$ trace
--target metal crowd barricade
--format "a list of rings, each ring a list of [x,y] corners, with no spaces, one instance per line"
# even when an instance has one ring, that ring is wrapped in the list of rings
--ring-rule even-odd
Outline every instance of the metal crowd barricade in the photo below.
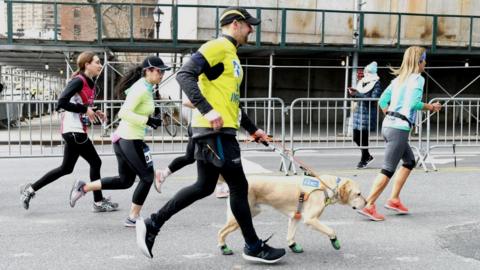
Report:
[[[285,119],[286,111],[284,101],[279,98],[245,98],[240,100],[243,108],[251,121],[259,128],[263,129],[268,135],[272,136],[272,143],[281,145],[282,148],[285,148]],[[273,151],[272,148],[266,147],[262,144],[250,142],[250,135],[247,131],[238,133],[238,139],[240,143],[240,147],[242,151]],[[279,170],[283,170],[286,175],[288,174],[288,169],[287,165],[289,161],[286,160],[284,156],[280,155],[280,166]]]
[[[456,166],[456,157],[458,152],[463,155],[476,154],[480,153],[479,134],[480,104],[480,98],[435,98],[428,103],[440,102],[443,106],[442,110],[437,113],[428,112],[427,119],[427,152],[424,159],[428,159],[432,167],[436,170],[435,163],[435,157],[439,157],[444,156],[449,157],[453,157],[455,166]],[[451,152],[438,152],[437,149],[451,149]]]
[[[285,148],[285,105],[283,100],[279,98],[245,98],[240,100],[244,110],[250,119],[257,127],[262,129],[269,135],[271,135],[274,142],[280,143]],[[266,150],[267,148],[261,144],[249,143],[250,135],[246,132],[240,132],[238,136],[242,150],[246,151],[251,150]]]
[[[356,99],[346,98],[301,98],[293,100],[289,110],[290,118],[290,128],[289,132],[290,142],[289,147],[292,155],[300,151],[313,150],[321,150],[360,149],[364,148],[373,149],[383,149],[385,146],[381,130],[383,115],[377,108],[377,103],[378,99],[370,98],[360,98]],[[356,102],[357,106],[366,106],[368,109],[368,118],[375,117],[377,121],[368,124],[370,130],[369,143],[368,147],[360,147],[355,144],[351,133],[352,125],[347,119],[352,121],[353,113],[352,103]],[[422,140],[422,131],[421,125],[415,129],[419,134],[414,133],[410,135],[410,139],[412,148],[416,153],[424,170],[427,170],[420,148]],[[296,172],[295,164],[291,163],[289,168]],[[375,116],[370,112],[372,107],[374,107]],[[418,146],[412,145],[413,141],[417,141]],[[363,121],[363,115],[359,120]]]
[[[0,158],[45,157],[63,157],[63,140],[61,134],[61,114],[55,110],[57,104],[56,100],[41,101],[35,100],[16,101],[12,100],[0,100],[0,116],[4,116],[0,120]],[[145,140],[150,146],[152,154],[183,154],[185,150],[188,140],[187,128],[191,118],[192,110],[182,106],[182,100],[156,100],[156,115],[163,120],[162,126],[155,130],[147,128]],[[285,109],[284,102],[277,98],[249,98],[240,100],[250,119],[260,128],[262,128],[284,147],[285,143]],[[94,143],[99,155],[113,155],[110,136],[118,126],[119,120],[117,115],[124,100],[99,100],[94,103],[106,111],[109,121],[105,124],[95,124],[90,126],[88,130],[89,137]],[[268,150],[264,145],[247,142],[249,135],[243,132],[239,132],[238,136],[242,151],[261,150]]]
[[[10,101],[0,100],[0,111],[4,111],[5,118],[0,120],[3,126],[0,126],[0,158],[31,157],[56,157],[63,156],[63,140],[61,134],[61,113],[55,111],[57,100],[43,101]],[[145,140],[151,145],[152,154],[184,153],[188,139],[187,130],[189,111],[181,106],[181,100],[161,100],[155,102],[158,109],[158,116],[164,120],[164,125],[155,130],[147,128]],[[100,106],[108,108],[108,114],[112,115],[108,124],[103,125],[99,124],[91,125],[88,130],[89,137],[94,143],[99,155],[113,155],[111,144],[110,134],[118,125],[118,120],[116,116],[123,100],[95,101],[95,103]],[[170,133],[174,128],[175,134]]]

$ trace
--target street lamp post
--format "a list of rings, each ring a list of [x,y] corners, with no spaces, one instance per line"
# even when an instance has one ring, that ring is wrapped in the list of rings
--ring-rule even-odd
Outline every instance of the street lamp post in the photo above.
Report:
[[[155,35],[156,34],[155,38],[158,40],[159,38],[159,33],[161,21],[161,15],[165,14],[164,13],[160,8],[160,7],[157,6],[154,10],[153,13],[153,19],[155,23],[156,31]],[[158,57],[158,53],[157,51],[157,55]]]
[[[165,14],[164,13],[160,8],[158,5],[154,10],[153,13],[153,19],[155,23],[156,31],[155,36],[156,40],[159,40],[159,33],[161,21],[161,15]],[[160,99],[160,94],[158,90],[159,85],[157,84],[156,83],[155,88],[156,98]],[[159,54],[158,51],[157,51],[156,55],[158,58]]]

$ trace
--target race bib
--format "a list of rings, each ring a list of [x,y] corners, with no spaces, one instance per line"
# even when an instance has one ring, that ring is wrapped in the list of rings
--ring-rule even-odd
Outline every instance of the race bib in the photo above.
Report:
[[[144,151],[145,161],[148,168],[153,167],[153,160],[151,155],[150,150],[148,146],[145,146],[143,150]]]
[[[320,184],[318,180],[310,177],[305,177],[303,180],[303,181],[302,185],[306,187],[315,188],[319,188]]]

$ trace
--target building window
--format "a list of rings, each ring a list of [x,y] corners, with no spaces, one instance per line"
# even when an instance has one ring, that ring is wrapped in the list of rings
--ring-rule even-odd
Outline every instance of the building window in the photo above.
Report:
[[[140,29],[141,37],[143,38],[147,38],[151,39],[154,38],[154,33],[153,29],[140,28],[142,29]]]
[[[140,9],[140,13],[141,17],[145,17],[149,18],[153,17],[153,14],[154,8],[150,7],[141,7]]]
[[[75,18],[79,18],[80,16],[80,10],[78,8],[74,8],[73,13],[73,17]]]
[[[82,26],[78,25],[75,24],[74,26],[73,33],[75,36],[79,36],[81,33],[81,27]]]

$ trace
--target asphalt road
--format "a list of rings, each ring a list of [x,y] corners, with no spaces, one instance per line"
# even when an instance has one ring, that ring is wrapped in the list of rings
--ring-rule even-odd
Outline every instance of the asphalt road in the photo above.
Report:
[[[277,265],[264,265],[245,262],[241,256],[243,241],[239,231],[231,234],[227,241],[236,254],[222,257],[216,245],[216,233],[225,221],[226,201],[211,196],[195,204],[176,215],[162,228],[154,247],[154,259],[145,258],[136,247],[134,229],[123,227],[123,222],[127,215],[133,189],[117,191],[105,191],[105,195],[120,203],[120,210],[112,213],[91,213],[92,195],[80,200],[77,207],[73,209],[68,205],[68,193],[74,180],[88,177],[88,166],[83,160],[79,162],[73,174],[62,178],[40,190],[31,202],[31,208],[26,212],[20,205],[18,188],[20,184],[33,181],[62,162],[60,158],[12,159],[0,159],[1,174],[0,179],[0,269],[208,269],[480,269],[480,221],[479,200],[480,180],[479,156],[462,157],[456,169],[449,159],[439,160],[439,171],[426,173],[417,168],[407,182],[402,198],[404,202],[411,210],[411,214],[403,216],[393,215],[381,207],[380,211],[386,215],[386,222],[370,222],[348,207],[339,205],[329,206],[321,217],[321,221],[335,229],[341,244],[341,249],[337,251],[332,248],[327,237],[304,226],[299,226],[296,239],[306,250],[301,254],[294,254],[288,250],[286,258]],[[320,172],[349,177],[359,182],[366,195],[381,163],[381,151],[373,153],[378,159],[372,163],[372,169],[354,170],[358,153],[354,151],[337,153],[332,151],[321,154],[300,152],[299,157]],[[146,216],[160,208],[177,190],[195,181],[196,169],[193,164],[171,176],[164,185],[162,194],[157,194],[152,188],[141,215]],[[268,207],[263,207],[264,211],[254,220],[258,235],[264,239],[274,232],[273,238],[268,242],[273,246],[287,248],[286,240],[287,218]],[[272,153],[244,153],[244,167],[248,175],[258,177],[262,175],[276,175],[284,177],[278,170],[279,158]],[[117,174],[115,157],[104,157],[102,171],[105,176]],[[163,156],[154,156],[156,167],[165,167],[175,155]],[[379,200],[379,206],[384,203],[391,189],[391,183]]]

